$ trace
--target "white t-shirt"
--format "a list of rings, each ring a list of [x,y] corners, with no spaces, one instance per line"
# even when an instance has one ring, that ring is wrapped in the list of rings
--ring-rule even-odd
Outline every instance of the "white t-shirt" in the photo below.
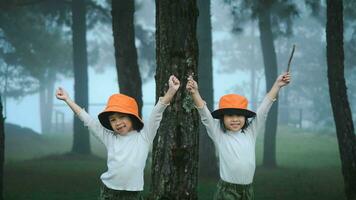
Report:
[[[107,171],[102,174],[100,178],[107,187],[115,190],[138,191],[142,191],[144,183],[143,177],[146,160],[149,152],[150,146],[152,144],[161,120],[162,118],[162,114],[167,106],[161,102],[159,101],[154,107],[148,122],[140,132],[134,131],[129,132],[126,136],[114,135],[112,131],[103,127],[98,120],[93,118],[83,109],[79,115],[79,117],[89,129],[91,133],[101,141],[105,146],[107,150]]]
[[[268,112],[274,100],[272,100],[267,96],[266,96],[259,107],[256,113],[256,117],[251,122],[248,128],[242,134],[241,130],[237,132],[228,131],[224,132],[220,126],[220,122],[218,119],[214,119],[205,104],[202,108],[197,108],[201,117],[202,122],[206,128],[209,136],[213,141],[219,157],[219,166],[220,176],[223,181],[236,184],[249,184],[253,182],[253,178],[256,166],[255,161],[255,147],[256,139],[259,127],[265,123]]]

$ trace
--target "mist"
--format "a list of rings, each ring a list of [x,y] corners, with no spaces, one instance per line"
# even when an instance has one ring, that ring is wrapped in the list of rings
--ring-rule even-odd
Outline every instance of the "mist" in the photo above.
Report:
[[[0,36],[0,91],[5,121],[5,135],[9,140],[5,142],[5,196],[19,199],[10,195],[14,187],[8,179],[15,174],[16,167],[33,159],[39,159],[44,156],[59,155],[68,152],[72,147],[74,114],[66,104],[56,98],[53,88],[64,87],[68,92],[70,97],[74,98],[73,52],[69,19],[59,20],[61,14],[56,15],[55,3],[51,3],[43,9],[35,6],[13,8],[1,17]],[[319,198],[324,197],[320,194],[331,189],[321,183],[324,181],[330,183],[337,182],[338,186],[332,189],[331,198],[344,193],[339,147],[329,91],[327,59],[326,18],[326,2],[322,1],[318,6],[295,0],[287,2],[291,13],[283,14],[284,5],[278,4],[272,9],[271,20],[278,75],[286,71],[293,45],[297,45],[291,63],[292,83],[278,94],[277,144],[276,151],[279,170],[296,178],[294,188],[305,182],[297,176],[325,176],[321,171],[328,169],[336,172],[331,175],[333,180],[318,178],[318,182],[314,182]],[[244,95],[249,99],[249,109],[255,112],[268,91],[263,53],[258,18],[250,11],[242,11],[245,1],[211,0],[211,16],[213,84],[213,109],[217,109],[220,97],[226,94],[233,93]],[[92,1],[97,5],[102,5],[102,11],[88,9],[87,19],[88,87],[89,114],[95,117],[104,110],[107,100],[112,94],[120,93],[116,64],[113,34],[109,3],[105,1]],[[142,98],[143,102],[142,115],[143,120],[148,119],[156,101],[156,46],[155,1],[136,0],[134,19],[135,33],[135,44],[138,56],[137,60],[142,81]],[[348,101],[350,106],[354,127],[356,123],[356,38],[355,14],[352,12],[353,4],[347,1],[344,4],[344,75],[346,83]],[[265,136],[262,132],[257,140],[256,154],[257,166],[256,179],[257,191],[262,192],[259,186],[267,183],[259,177],[273,177],[273,173],[263,167],[263,141]],[[22,27],[28,34],[10,29],[5,21],[10,19],[26,24],[26,15],[33,17],[31,25]],[[91,135],[90,142],[93,155],[101,159],[106,159],[105,148]],[[264,197],[260,194],[258,199],[279,199],[288,198],[294,192],[291,190],[279,195]],[[91,172],[98,177],[106,162],[100,159],[100,164]],[[25,150],[32,145],[25,145],[16,149],[14,145],[22,146],[27,140],[38,146],[34,148],[32,153]],[[40,9],[45,20],[31,13],[31,8]],[[41,121],[41,112],[50,113],[49,122]],[[202,190],[200,199],[209,199],[212,194]],[[46,104],[53,104],[53,109],[44,111],[43,94]],[[295,145],[295,154],[288,154],[290,145]],[[320,163],[313,161],[320,154]],[[25,10],[27,14],[21,17],[19,13]],[[299,193],[313,193],[306,189]],[[180,77],[182,84],[187,76]],[[292,157],[302,160],[297,163]],[[20,26],[13,21],[13,26]],[[22,46],[28,41],[28,46]],[[22,137],[26,139],[19,143]],[[47,151],[46,146],[52,147]],[[90,195],[97,195],[95,191]]]

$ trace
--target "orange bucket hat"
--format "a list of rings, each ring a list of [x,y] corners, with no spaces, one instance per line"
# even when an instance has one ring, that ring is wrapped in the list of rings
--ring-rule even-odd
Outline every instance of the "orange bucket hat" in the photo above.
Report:
[[[235,94],[228,94],[221,97],[219,103],[219,109],[216,110],[212,112],[212,116],[215,118],[220,119],[225,115],[241,115],[249,118],[253,117],[257,114],[247,109],[248,105],[248,99],[243,96]]]
[[[138,110],[138,105],[135,99],[126,95],[122,94],[115,94],[111,96],[110,97],[107,103],[105,110],[98,115],[99,120],[102,125],[106,128],[110,130],[113,130],[110,124],[109,119],[109,115],[113,114],[113,112],[116,112],[131,115],[133,118],[137,123],[139,127],[137,128],[142,129],[143,125],[142,119],[139,117]]]

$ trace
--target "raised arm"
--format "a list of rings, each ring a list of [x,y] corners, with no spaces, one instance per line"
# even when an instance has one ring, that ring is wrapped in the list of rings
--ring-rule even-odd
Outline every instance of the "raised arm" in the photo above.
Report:
[[[208,108],[207,107],[205,102],[200,95],[197,82],[194,80],[192,76],[189,76],[186,88],[189,92],[191,95],[195,105],[198,110],[202,122],[205,127],[206,127],[208,135],[212,138],[213,141],[217,140],[218,136],[216,129],[219,129],[219,122],[213,118]]]
[[[148,124],[144,126],[144,135],[150,143],[152,143],[159,127],[160,123],[162,119],[163,113],[166,108],[170,103],[180,86],[180,81],[173,75],[171,75],[168,81],[169,87],[169,88],[163,97],[159,98],[159,100],[153,109],[149,118]]]
[[[267,94],[270,99],[276,99],[280,89],[285,86],[289,84],[291,80],[291,74],[288,72],[286,72],[278,76],[274,84],[270,90]]]
[[[291,74],[286,72],[278,76],[274,84],[261,103],[258,108],[256,113],[256,117],[252,122],[251,126],[249,126],[253,129],[252,133],[254,133],[254,137],[256,138],[259,131],[258,131],[260,127],[264,124],[267,118],[268,114],[269,111],[273,103],[276,99],[279,92],[281,88],[289,84],[291,80]]]
[[[59,87],[56,91],[56,98],[65,102],[72,110],[75,114],[79,115],[81,111],[82,110],[80,106],[75,103],[69,96],[68,94],[63,88]]]
[[[65,102],[78,117],[83,121],[84,125],[88,127],[91,133],[96,137],[106,146],[108,145],[108,144],[109,139],[107,138],[112,136],[112,134],[106,134],[106,131],[97,120],[94,119],[85,111],[70,98],[68,94],[63,88],[59,87],[56,91],[56,98]]]
[[[188,82],[187,83],[186,88],[189,92],[191,95],[195,105],[198,108],[202,108],[205,104],[205,102],[200,95],[198,88],[198,84],[197,83],[192,77],[193,76],[189,76],[188,78]]]
[[[169,87],[169,88],[166,93],[161,99],[162,103],[167,104],[169,104],[173,97],[176,93],[180,86],[180,81],[173,75],[171,75],[168,81]]]

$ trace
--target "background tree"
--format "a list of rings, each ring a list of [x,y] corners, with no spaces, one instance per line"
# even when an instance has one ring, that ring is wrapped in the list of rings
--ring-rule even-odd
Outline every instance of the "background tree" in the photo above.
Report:
[[[0,96],[0,200],[3,200],[3,183],[4,165],[4,152],[5,136],[4,123],[5,119],[3,116],[3,108],[2,104],[1,95]]]
[[[86,35],[87,26],[86,23],[86,0],[76,0],[72,2],[72,31],[73,53],[74,80],[74,99],[76,103],[86,110],[88,110],[88,67]],[[74,133],[72,151],[72,153],[89,154],[91,153],[89,139],[89,132],[87,128],[83,126],[82,122],[76,117],[74,117],[73,129]]]
[[[277,58],[274,43],[274,36],[272,30],[271,12],[274,1],[262,1],[255,7],[257,11],[258,24],[260,32],[260,38],[263,55],[263,59],[265,68],[266,86],[266,92],[273,86],[274,81],[278,74],[277,66]],[[263,161],[263,165],[269,167],[274,167],[277,165],[276,160],[276,133],[277,129],[278,109],[278,100],[273,105],[271,109],[267,118],[266,123],[264,141]],[[289,6],[291,10],[294,6]]]
[[[17,1],[9,4],[5,3],[0,5],[6,6],[0,8],[10,8],[14,10],[20,7],[35,6],[39,7],[36,10],[38,15],[43,15],[48,17],[47,23],[45,23],[46,27],[56,24],[61,25],[62,31],[68,27],[71,21],[69,13],[70,9],[68,8],[72,8],[72,24],[71,28],[72,32],[73,50],[74,78],[75,101],[86,109],[88,108],[88,76],[87,67],[88,63],[87,59],[86,40],[86,5],[88,4],[92,10],[100,10],[100,12],[92,12],[95,14],[88,15],[93,19],[93,15],[95,20],[91,20],[89,21],[88,25],[92,24],[97,21],[102,19],[105,14],[102,7],[99,6],[91,1],[71,1],[73,2],[48,0],[44,1],[27,1]],[[73,153],[90,154],[89,136],[88,131],[77,118],[74,118],[74,122],[73,129],[74,133],[72,151]],[[53,83],[49,84],[52,89],[40,95],[44,100],[40,102],[44,108],[41,113],[50,125],[51,113],[46,109],[51,107],[53,99],[53,85],[54,82],[53,77],[55,73],[47,73],[49,78],[45,79]],[[66,54],[59,54],[66,58],[61,58],[62,64],[67,62],[69,56]],[[51,65],[44,69],[51,72]],[[38,43],[43,45],[43,37],[42,40]],[[68,50],[66,52],[73,52]],[[47,84],[39,84],[41,85],[47,85]],[[98,13],[104,13],[102,14],[96,14]]]
[[[327,55],[328,75],[330,96],[336,129],[342,166],[342,171],[344,179],[346,196],[348,200],[356,200],[356,195],[356,138],[352,118],[352,116],[348,100],[344,75],[344,50],[343,43],[344,39],[343,12],[343,0],[327,0],[327,19],[326,28],[327,50]]]
[[[219,66],[219,71],[228,74],[233,73],[237,70],[247,73],[251,76],[247,81],[242,81],[242,84],[237,84],[232,87],[234,88],[229,88],[229,92],[235,92],[249,96],[249,103],[251,110],[256,110],[258,101],[260,99],[261,93],[260,95],[261,88],[260,86],[264,76],[263,64],[261,60],[255,58],[262,58],[262,53],[260,47],[258,31],[255,27],[255,23],[247,23],[244,27],[244,31],[238,34],[234,31],[231,31],[233,39],[233,45],[230,39],[225,39],[218,42],[216,40],[214,43],[214,48],[219,49],[214,52],[214,57],[224,58],[220,60],[221,66]],[[243,74],[241,73],[236,79],[242,79]]]
[[[138,60],[142,82],[143,84],[152,78],[155,73],[156,68],[155,57],[155,33],[154,31],[144,27],[142,24],[136,24],[135,27],[135,32],[136,38],[139,42],[139,45],[137,46],[138,54]]]
[[[198,20],[198,25],[197,34],[198,32],[199,53],[198,72],[200,87],[201,94],[208,106],[209,110],[214,110],[213,80],[212,47],[212,29],[211,22],[210,5],[210,0],[198,0],[199,15]],[[209,178],[216,179],[218,176],[218,167],[213,143],[206,133],[206,130],[201,124],[200,129],[199,168],[199,175],[203,178]]]
[[[57,79],[57,74],[67,74],[70,64],[67,59],[71,51],[69,49],[70,45],[61,27],[43,15],[38,13],[38,6],[29,8],[20,8],[14,9],[10,12],[2,12],[1,19],[3,22],[1,26],[4,35],[3,39],[7,42],[9,46],[3,46],[2,53],[2,58],[4,61],[5,70],[3,72],[7,80],[4,93],[9,97],[13,97],[17,98],[39,91],[41,127],[42,133],[49,133],[51,130],[53,103],[54,83]],[[29,75],[33,79],[25,78],[18,79],[18,74],[25,75]],[[39,22],[34,25],[29,23],[29,21],[34,21]],[[43,45],[44,40],[52,45]],[[22,85],[25,83],[31,83],[28,85]],[[33,35],[33,37],[28,37],[28,35]]]
[[[292,17],[298,13],[295,5],[289,1],[272,0],[258,1],[237,1],[225,0],[225,2],[229,3],[232,7],[233,16],[235,17],[233,30],[237,31],[241,31],[241,25],[247,20],[242,20],[249,16],[253,19],[257,19],[260,35],[260,39],[264,65],[266,85],[266,91],[268,91],[272,86],[278,73],[277,59],[274,41],[277,35],[290,34],[292,25]],[[276,137],[278,113],[278,100],[273,104],[266,121],[263,157],[263,165],[267,167],[274,167],[277,165],[276,160]]]
[[[139,111],[141,115],[143,101],[142,100],[142,83],[138,65],[137,60],[137,53],[135,43],[134,19],[135,5],[134,0],[119,0],[115,1],[112,1],[112,25],[114,40],[115,51],[116,65],[119,84],[120,92],[135,98],[139,105]]]
[[[356,52],[356,27],[354,24],[354,20],[356,16],[356,2],[351,0],[344,0],[344,28],[345,34],[344,38],[345,62],[345,77],[347,81],[348,94],[351,110],[356,110],[356,93],[351,91],[355,91],[356,87],[356,82],[351,80],[356,80],[356,56],[355,58]],[[356,123],[356,117],[353,115],[354,123]]]
[[[156,3],[156,53],[157,63],[156,78],[156,101],[168,89],[167,80],[172,73],[179,78],[181,82],[181,87],[165,112],[161,124],[154,141],[152,153],[153,157],[151,173],[152,173],[151,198],[156,200],[160,199],[183,200],[197,199],[198,157],[198,133],[199,121],[197,112],[194,107],[190,96],[185,89],[187,75],[193,73],[196,77],[198,57],[198,45],[196,37],[196,31],[198,11],[196,1],[174,1],[158,0]]]
[[[277,60],[275,50],[274,41],[274,37],[272,32],[271,17],[271,3],[267,1],[264,1],[264,5],[260,5],[259,10],[258,19],[258,23],[261,36],[260,37],[261,44],[265,69],[266,87],[267,92],[273,85],[274,81],[278,74],[277,69]],[[276,167],[276,149],[275,145],[276,141],[277,121],[278,115],[278,100],[273,105],[270,111],[266,121],[265,135],[264,140],[264,148],[263,165],[270,167]]]

